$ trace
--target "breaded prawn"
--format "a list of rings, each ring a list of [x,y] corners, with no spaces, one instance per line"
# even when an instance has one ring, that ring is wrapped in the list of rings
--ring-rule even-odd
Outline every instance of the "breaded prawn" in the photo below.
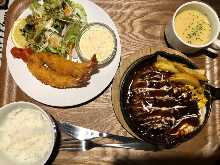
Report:
[[[47,53],[32,53],[32,51],[29,51],[25,49],[15,48],[14,47],[11,51],[14,57],[23,59],[23,61],[27,63],[27,66],[31,73],[39,80],[43,83],[57,88],[63,88],[80,87],[88,85],[91,77],[91,75],[97,68],[97,61],[95,55],[89,62],[85,63],[78,63],[66,60],[64,57],[55,54]]]
[[[37,53],[29,56],[28,60],[27,65],[31,73],[39,80],[43,83],[58,88],[62,88],[79,87],[87,85],[95,66],[96,66],[96,62],[94,61],[89,62],[91,63],[83,64],[77,63],[77,65],[73,65],[76,63],[69,61],[66,60],[62,57],[60,57],[56,55],[49,55],[49,58],[46,53],[42,54]],[[56,62],[61,64],[60,65],[53,65],[53,67],[52,68],[49,62],[50,60],[53,61],[53,59],[57,59],[61,60],[59,62],[55,60]],[[74,70],[79,70],[80,68],[80,71],[74,72],[74,77],[71,73],[67,68],[70,67]],[[62,66],[61,63],[62,64],[67,67],[66,68],[64,68],[70,72],[61,72],[58,70],[62,70]],[[44,58],[44,56],[47,57],[47,58]],[[73,66],[78,66],[76,67]]]
[[[78,77],[82,75],[89,75],[97,68],[94,66],[97,66],[97,61],[95,56],[92,57],[91,61],[83,63],[73,62],[69,60],[67,60],[61,56],[55,54],[49,53],[43,53],[43,52],[37,54],[38,58],[50,68],[60,74],[65,75],[70,75],[74,77]]]

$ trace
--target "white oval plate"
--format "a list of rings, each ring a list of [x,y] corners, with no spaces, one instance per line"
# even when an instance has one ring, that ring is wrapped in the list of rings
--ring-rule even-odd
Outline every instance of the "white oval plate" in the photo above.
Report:
[[[108,14],[101,8],[92,2],[88,0],[74,0],[83,5],[87,14],[88,22],[100,22],[106,24],[112,28],[116,35],[117,41],[117,52],[114,58],[111,63],[103,68],[99,69],[99,72],[91,76],[90,84],[85,87],[80,88],[60,89],[54,88],[48,85],[43,84],[32,75],[28,69],[26,65],[22,60],[14,58],[10,52],[14,45],[11,38],[11,34],[9,35],[7,43],[6,52],[7,61],[9,70],[13,78],[22,91],[37,101],[48,105],[61,107],[68,106],[72,106],[84,103],[90,100],[100,94],[111,82],[116,72],[120,62],[121,52],[121,48],[119,35],[116,27],[114,23]],[[27,8],[17,19],[25,17],[32,12]]]

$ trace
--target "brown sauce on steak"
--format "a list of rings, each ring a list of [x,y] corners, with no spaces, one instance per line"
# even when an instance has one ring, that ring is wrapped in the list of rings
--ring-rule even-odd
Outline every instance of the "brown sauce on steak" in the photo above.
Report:
[[[198,127],[200,123],[199,119],[200,115],[198,106],[197,101],[192,99],[192,94],[189,89],[188,90],[184,84],[169,81],[169,79],[173,74],[169,72],[159,71],[152,65],[146,65],[146,66],[139,68],[136,72],[132,73],[125,99],[126,111],[128,111],[129,117],[134,125],[137,132],[147,139],[162,144],[174,144],[178,143],[178,141],[189,133],[182,133],[180,128],[186,124],[188,124],[194,127]]]

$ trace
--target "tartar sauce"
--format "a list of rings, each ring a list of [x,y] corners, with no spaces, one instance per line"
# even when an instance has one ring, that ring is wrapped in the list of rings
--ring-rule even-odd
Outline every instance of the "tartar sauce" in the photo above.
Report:
[[[96,57],[98,61],[99,64],[111,57],[115,49],[115,40],[114,33],[106,27],[103,25],[99,24],[95,24],[93,25],[88,27],[82,35],[79,41],[79,46],[82,58],[89,60],[91,59],[93,55],[96,55]]]

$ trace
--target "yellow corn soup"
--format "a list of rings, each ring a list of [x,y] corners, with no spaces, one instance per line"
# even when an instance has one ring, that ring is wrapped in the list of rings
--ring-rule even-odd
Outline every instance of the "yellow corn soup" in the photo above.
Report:
[[[196,9],[192,9],[188,8],[190,9],[186,9],[177,14],[177,15],[175,18],[175,29],[178,36],[184,41],[190,44],[195,45],[202,45],[208,43],[210,39],[212,28],[212,27],[208,18],[205,14],[200,11]]]

